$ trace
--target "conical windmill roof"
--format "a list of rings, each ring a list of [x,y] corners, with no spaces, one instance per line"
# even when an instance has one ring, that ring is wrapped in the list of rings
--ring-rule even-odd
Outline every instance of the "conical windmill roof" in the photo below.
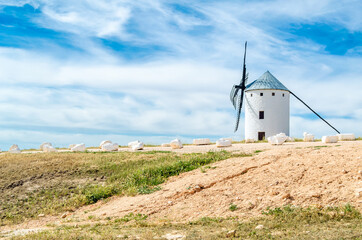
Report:
[[[289,91],[283,84],[268,71],[266,71],[261,77],[251,83],[247,85],[245,91],[254,90],[268,89],[277,90],[282,90]]]

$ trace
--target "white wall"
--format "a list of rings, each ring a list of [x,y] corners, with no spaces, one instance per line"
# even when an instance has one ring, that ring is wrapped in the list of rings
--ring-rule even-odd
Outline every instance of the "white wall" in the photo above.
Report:
[[[290,95],[288,91],[278,90],[251,90],[245,92],[245,139],[251,139],[258,140],[258,132],[265,132],[265,138],[282,132],[289,136],[289,123],[290,113],[289,111]],[[264,119],[259,119],[259,111],[264,111]],[[275,96],[271,96],[274,91]],[[260,93],[263,93],[263,96],[260,96]],[[284,94],[284,97],[281,95]]]

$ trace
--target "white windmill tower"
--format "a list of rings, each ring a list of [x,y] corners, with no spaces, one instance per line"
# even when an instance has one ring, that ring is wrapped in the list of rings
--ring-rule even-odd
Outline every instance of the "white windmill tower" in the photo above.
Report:
[[[331,125],[317,113],[292,92],[288,89],[276,78],[268,71],[264,73],[261,77],[246,86],[247,78],[245,61],[246,59],[246,51],[247,43],[245,43],[244,59],[242,79],[240,85],[234,85],[230,94],[230,99],[234,107],[237,111],[237,119],[235,129],[235,133],[238,129],[239,123],[244,96],[245,91],[246,110],[245,108],[245,139],[262,140],[279,133],[284,133],[289,136],[289,127],[290,113],[289,109],[290,105],[290,94],[297,98],[300,101],[315,114],[338,133],[341,133]]]
[[[289,137],[289,125],[290,115],[289,111],[290,103],[290,94],[288,89],[268,71],[259,78],[246,86],[245,93],[245,102],[246,106],[245,111],[245,139],[262,140],[279,133],[284,133]]]

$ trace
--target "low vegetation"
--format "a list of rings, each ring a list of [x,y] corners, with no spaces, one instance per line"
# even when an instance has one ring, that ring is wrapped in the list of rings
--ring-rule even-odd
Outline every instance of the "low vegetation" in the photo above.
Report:
[[[349,204],[341,207],[317,208],[299,208],[290,206],[286,206],[279,208],[268,209],[263,212],[264,214],[260,217],[247,220],[235,218],[216,218],[204,217],[197,220],[184,223],[174,223],[167,220],[149,221],[146,215],[138,214],[129,214],[122,218],[110,219],[105,223],[97,223],[84,225],[66,226],[58,227],[54,229],[32,234],[25,236],[14,237],[14,239],[166,239],[167,234],[174,235],[182,235],[186,237],[185,239],[225,239],[229,238],[240,239],[362,239],[362,223],[361,213]]]
[[[94,203],[101,199],[105,199],[114,195],[125,195],[148,194],[160,189],[160,184],[164,182],[170,177],[184,172],[193,170],[214,162],[229,158],[233,154],[225,151],[217,152],[186,154],[178,154],[166,151],[151,151],[151,152],[79,153],[53,153],[31,154],[0,154],[0,224],[2,225],[21,222],[30,218],[37,218],[39,214],[57,214],[67,211],[73,211],[81,206]]]

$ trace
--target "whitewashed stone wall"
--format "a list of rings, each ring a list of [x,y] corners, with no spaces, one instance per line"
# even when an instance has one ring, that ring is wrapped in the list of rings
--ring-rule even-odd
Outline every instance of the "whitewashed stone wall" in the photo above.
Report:
[[[258,132],[265,132],[265,140],[269,137],[277,134],[282,132],[289,136],[290,104],[290,95],[288,91],[280,90],[271,90],[254,90],[246,91],[245,94],[245,139],[251,139],[258,140]],[[259,119],[259,111],[264,111],[264,119]],[[263,96],[260,96],[260,93],[263,93]],[[275,93],[275,96],[272,96],[272,93]]]

